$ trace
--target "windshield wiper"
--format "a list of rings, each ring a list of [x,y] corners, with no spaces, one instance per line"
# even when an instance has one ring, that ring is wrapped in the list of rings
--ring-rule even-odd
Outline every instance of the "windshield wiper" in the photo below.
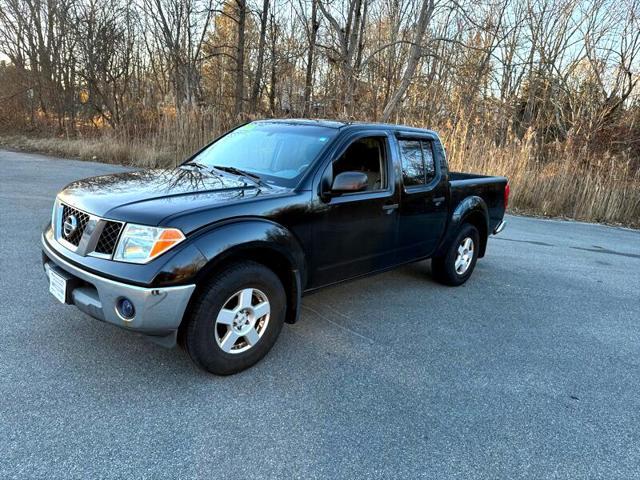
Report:
[[[232,166],[214,165],[213,168],[219,170],[220,170],[244,177],[248,177],[250,179],[255,183],[261,186],[266,186],[264,187],[270,188],[270,186],[263,181],[259,176],[253,173],[247,172]]]

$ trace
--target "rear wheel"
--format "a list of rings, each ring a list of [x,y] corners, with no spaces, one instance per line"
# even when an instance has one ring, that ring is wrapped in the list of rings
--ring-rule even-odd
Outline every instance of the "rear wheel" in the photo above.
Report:
[[[457,286],[466,282],[471,275],[475,266],[477,260],[480,243],[478,230],[472,225],[468,224],[464,224],[454,239],[447,248],[444,254],[433,258],[432,261],[432,272],[435,279],[441,283],[452,286]]]
[[[286,309],[286,293],[277,275],[265,266],[254,262],[236,263],[216,274],[199,294],[189,316],[184,341],[186,349],[193,361],[202,368],[212,373],[224,375],[236,373],[250,367],[266,355],[275,342],[282,328]]]

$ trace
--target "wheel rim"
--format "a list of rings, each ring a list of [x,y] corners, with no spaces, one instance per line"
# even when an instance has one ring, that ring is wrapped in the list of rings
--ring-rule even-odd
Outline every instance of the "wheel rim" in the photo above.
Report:
[[[462,275],[467,272],[472,262],[474,255],[474,250],[475,246],[473,240],[469,237],[465,237],[461,242],[458,247],[457,252],[457,256],[454,265],[455,270],[458,275]]]
[[[266,332],[270,317],[270,304],[266,295],[261,291],[255,288],[246,288],[237,292],[227,300],[218,314],[215,323],[215,335],[218,346],[225,352],[231,354],[238,354],[246,351],[255,346]]]

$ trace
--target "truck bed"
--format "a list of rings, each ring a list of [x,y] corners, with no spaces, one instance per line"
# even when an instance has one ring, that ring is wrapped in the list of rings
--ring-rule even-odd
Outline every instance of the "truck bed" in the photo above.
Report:
[[[504,204],[504,193],[508,178],[500,176],[490,176],[470,173],[454,172],[450,172],[449,176],[451,192],[451,208],[455,209],[462,200],[472,195],[480,196],[485,202],[489,211],[489,223],[490,233],[499,224],[503,217],[505,209]]]

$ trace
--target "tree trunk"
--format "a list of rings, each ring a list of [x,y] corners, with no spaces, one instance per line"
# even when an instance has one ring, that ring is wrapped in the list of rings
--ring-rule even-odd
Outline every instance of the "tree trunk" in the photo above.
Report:
[[[343,62],[343,70],[344,80],[343,87],[345,88],[344,95],[344,105],[343,116],[347,119],[351,119],[354,114],[354,91],[356,87],[356,67],[355,63],[356,53],[359,43],[359,38],[361,21],[364,21],[362,17],[362,0],[355,0],[353,9],[349,9],[354,15],[349,14],[346,26],[345,38],[347,39],[347,52]]]
[[[240,116],[243,109],[244,83],[244,62],[245,40],[246,10],[246,0],[236,0],[238,12],[238,28],[236,52],[236,68],[235,91],[235,103],[234,112],[236,116]]]
[[[271,76],[270,81],[269,102],[269,106],[271,114],[275,116],[275,107],[276,85],[277,78],[276,75],[276,69],[277,65],[276,60],[276,48],[278,31],[274,15],[271,15],[271,36],[272,34],[271,43]]]
[[[256,70],[255,76],[252,88],[250,106],[252,112],[256,112],[260,87],[262,80],[264,57],[264,53],[266,41],[267,24],[270,0],[263,0],[263,7],[260,18],[260,32]]]
[[[382,117],[382,122],[388,122],[391,116],[395,111],[411,83],[413,78],[422,53],[422,44],[425,32],[429,24],[434,7],[434,0],[429,0],[423,2],[413,39],[406,68],[399,86],[389,100],[384,109]]]
[[[314,57],[317,35],[319,27],[319,23],[317,19],[317,0],[312,0],[311,27],[309,38],[308,52],[306,69],[304,95],[303,117],[309,116],[311,109],[311,104],[310,106],[312,87],[313,87]]]

